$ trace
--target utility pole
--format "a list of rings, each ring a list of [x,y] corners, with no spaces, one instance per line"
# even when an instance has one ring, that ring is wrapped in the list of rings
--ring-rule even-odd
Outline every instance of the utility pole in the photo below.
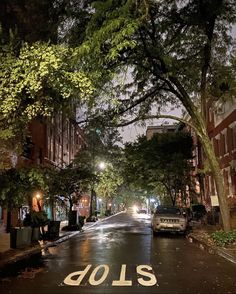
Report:
[[[97,206],[95,205],[94,204],[94,200],[96,200],[96,194],[94,189],[95,183],[95,178],[94,180],[95,174],[95,144],[94,131],[92,128],[92,141],[91,139],[92,147],[92,170],[93,174],[91,190],[90,203],[90,218],[92,217],[93,213],[94,209],[93,211],[93,206]],[[96,207],[95,208],[96,210]]]

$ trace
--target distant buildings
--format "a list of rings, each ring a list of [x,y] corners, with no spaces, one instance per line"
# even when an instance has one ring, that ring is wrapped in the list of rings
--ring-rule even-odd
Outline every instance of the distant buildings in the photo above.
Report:
[[[164,125],[154,126],[148,126],[146,132],[146,137],[148,140],[151,139],[154,134],[161,133],[172,133],[176,131],[177,127],[177,125],[173,125],[163,124]]]

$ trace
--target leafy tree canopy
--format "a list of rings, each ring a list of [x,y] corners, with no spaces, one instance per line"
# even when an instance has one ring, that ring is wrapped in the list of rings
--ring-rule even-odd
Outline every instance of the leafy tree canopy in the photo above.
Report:
[[[106,202],[112,199],[117,197],[117,193],[119,189],[123,182],[123,178],[121,174],[121,170],[115,167],[108,163],[104,170],[99,173],[99,180],[96,186],[96,189],[98,196],[103,198]]]
[[[30,168],[13,169],[9,169],[5,171],[0,173],[0,202],[1,206],[15,207],[20,207],[24,203],[31,202],[32,197],[35,192],[40,191],[46,192],[48,188],[45,178],[45,170],[38,167],[28,167]]]
[[[79,56],[83,56],[89,69],[102,73],[100,81],[103,85],[100,89],[101,95],[99,101],[100,105],[107,102],[107,106],[102,108],[110,119],[116,117],[120,121],[122,115],[128,119],[131,109],[140,120],[151,111],[153,105],[157,105],[157,115],[168,102],[178,105],[180,101],[190,114],[192,118],[196,123],[195,109],[193,103],[201,109],[213,95],[223,96],[230,92],[235,92],[235,85],[232,81],[232,72],[229,68],[232,57],[230,50],[232,42],[232,38],[229,33],[232,25],[235,21],[235,6],[233,1],[199,1],[195,0],[187,1],[136,1],[131,0],[121,1],[107,1],[93,1],[93,13],[86,31],[86,40],[78,50]],[[118,82],[114,82],[115,75]],[[224,83],[228,87],[221,87]],[[208,70],[211,63],[211,71]]]
[[[233,0],[193,0],[183,1],[169,0],[165,1],[143,0],[138,1],[130,0],[121,1],[107,0],[93,2],[93,13],[86,32],[86,39],[78,51],[81,60],[82,55],[89,69],[102,73],[100,80],[100,95],[99,100],[107,105],[102,107],[102,111],[92,112],[94,116],[104,115],[118,125],[124,125],[143,119],[167,117],[184,122],[191,126],[200,139],[211,169],[216,185],[224,228],[226,230],[230,230],[230,218],[222,173],[213,147],[207,132],[207,104],[227,96],[235,99],[235,67],[231,65],[235,55],[231,30],[236,21],[236,8]],[[176,105],[180,104],[186,109],[191,121],[175,116],[160,114],[163,107],[169,103]],[[123,77],[123,83],[119,81],[119,77]],[[110,93],[110,101],[107,97],[106,93]],[[114,80],[114,76],[118,79],[118,83]]]
[[[48,169],[46,175],[46,180],[48,187],[47,194],[51,202],[62,196],[64,200],[69,201],[70,209],[72,209],[73,204],[77,202],[81,196],[83,192],[87,191],[92,177],[90,171],[85,168],[79,168],[76,166],[71,165],[59,170],[52,169]]]
[[[4,135],[4,129],[10,130],[8,127],[21,121],[28,122],[33,118],[39,115],[50,115],[55,108],[60,108],[68,99],[72,99],[77,95],[80,99],[84,99],[92,93],[93,89],[92,84],[84,72],[75,69],[70,62],[70,58],[74,51],[68,47],[36,43],[30,46],[26,44],[21,48],[19,56],[16,57],[12,51],[5,51],[3,47],[0,53],[0,120],[2,131],[1,135]]]
[[[87,1],[77,1],[79,0],[67,1],[63,0],[59,1],[38,1],[30,0],[25,2],[12,0],[3,0],[0,4],[0,72],[0,140],[4,141],[2,146],[9,145],[10,138],[13,138],[20,143],[24,138],[22,134],[26,128],[27,123],[34,117],[49,115],[55,110],[68,109],[72,104],[77,105],[89,97],[94,90],[91,80],[81,68],[80,64],[73,63],[74,50],[67,46],[63,37],[71,22],[75,23],[75,16],[83,16],[79,22],[83,21],[88,13],[85,9],[88,5]],[[14,146],[13,150],[19,149]]]
[[[125,168],[125,178],[128,183],[133,185],[138,188],[154,193],[160,190],[160,186],[161,184],[171,198],[175,203],[176,194],[183,190],[186,190],[186,185],[190,185],[190,166],[189,162],[192,158],[192,139],[190,135],[186,133],[165,133],[163,134],[154,135],[149,141],[144,137],[140,137],[136,142],[127,144],[125,150],[126,161]]]

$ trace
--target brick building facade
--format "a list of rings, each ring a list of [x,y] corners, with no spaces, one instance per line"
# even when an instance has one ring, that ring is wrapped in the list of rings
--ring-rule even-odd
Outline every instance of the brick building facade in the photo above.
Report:
[[[232,221],[234,228],[236,225],[236,209],[236,100],[232,99],[224,103],[217,102],[208,107],[208,113],[207,121],[208,127],[208,133],[219,161],[222,171],[224,179],[224,185],[231,214]],[[204,199],[207,204],[211,205],[210,201],[212,196],[216,195],[216,190],[214,180],[211,174],[209,172],[204,179]]]
[[[224,179],[224,184],[231,215],[231,222],[233,227],[236,227],[236,100],[235,98],[223,103],[210,101],[208,105],[207,120],[207,127],[208,133],[218,158]],[[195,190],[198,202],[204,204],[209,212],[216,210],[219,211],[215,206],[213,209],[213,199],[217,198],[216,188],[212,175],[208,172],[204,172],[206,159],[204,152],[198,137],[197,136],[194,131],[187,126],[185,126],[186,130],[190,132],[193,138],[193,143],[194,147],[192,165],[193,167],[191,175],[195,182]],[[158,132],[158,133],[163,132],[163,126],[157,126],[155,127],[148,127],[146,134],[148,139],[152,137],[153,133]],[[190,119],[187,113],[184,118],[186,121]]]
[[[76,122],[66,117],[61,113],[46,119],[36,119],[32,121],[29,125],[29,136],[26,143],[23,154],[19,160],[20,165],[34,164],[46,166],[50,165],[57,167],[62,168],[70,164],[75,157],[79,150],[86,146],[86,140],[82,130],[77,124]]]
[[[78,125],[75,120],[69,118],[62,113],[58,113],[52,117],[41,119],[34,119],[28,126],[28,134],[22,155],[15,159],[15,166],[20,167],[40,165],[41,166],[52,166],[56,168],[63,168],[70,164],[75,157],[76,154],[87,145],[85,136],[82,130]],[[11,218],[11,223],[13,226],[17,225],[19,218],[23,218],[25,214],[29,209],[24,203],[20,211],[16,210],[12,211]],[[2,220],[3,226],[5,226],[7,217],[7,210],[0,208],[0,219]],[[37,210],[36,201],[35,196],[33,196],[32,203],[33,209]],[[56,211],[60,214],[60,207],[54,211]],[[85,198],[89,196],[83,196],[81,201]],[[80,207],[84,204],[82,201]]]
[[[235,99],[233,99],[223,103],[209,101],[208,105],[207,118],[207,128],[208,134],[214,147],[215,152],[218,158],[224,179],[224,186],[226,193],[231,215],[231,220],[233,227],[236,227],[236,103]],[[215,204],[213,199],[217,199],[217,196],[215,184],[213,177],[210,172],[204,172],[206,159],[200,142],[193,130],[190,130],[194,141],[194,150],[193,157],[194,155],[193,165],[196,178],[196,183],[199,184],[200,190],[198,201],[204,204],[208,211],[218,211],[217,206],[217,200]],[[187,114],[185,119],[188,119]]]

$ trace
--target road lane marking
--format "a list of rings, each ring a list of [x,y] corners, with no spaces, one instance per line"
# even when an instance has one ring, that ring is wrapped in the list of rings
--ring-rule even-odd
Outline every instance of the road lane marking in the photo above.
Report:
[[[91,274],[89,280],[90,285],[96,286],[99,285],[104,282],[108,275],[109,271],[109,266],[107,265],[100,265],[96,267]],[[103,268],[104,271],[103,272],[102,276],[99,278],[101,279],[95,280],[96,275],[101,268]]]
[[[73,286],[79,286],[84,278],[85,276],[88,272],[92,266],[93,265],[87,265],[85,269],[83,271],[79,271],[73,272],[67,276],[64,280],[64,282],[66,285]],[[80,277],[76,279],[72,279],[72,277],[76,277],[78,276]]]
[[[127,264],[121,264],[119,279],[113,279],[111,282],[111,274],[109,278],[110,269],[109,266],[104,264],[95,266],[92,272],[89,274],[90,269],[92,268],[92,264],[88,264],[83,270],[73,272],[68,275],[64,280],[64,285],[73,286],[81,286],[86,285],[88,281],[91,286],[98,286],[104,283],[108,279],[107,283],[113,286],[123,286],[127,287],[133,286],[133,283],[134,279],[138,282],[134,284],[139,285],[146,287],[155,286],[159,286],[157,283],[157,279],[153,270],[152,266],[148,265],[139,265],[135,266],[137,276],[132,279],[126,279]],[[82,284],[83,281],[83,285]]]
[[[148,265],[140,265],[136,267],[137,274],[150,278],[148,279],[150,280],[145,280],[142,278],[138,278],[138,283],[142,285],[143,286],[153,286],[157,284],[157,280],[154,274],[153,273],[144,271],[144,269],[149,270],[147,271],[152,271],[152,267]]]
[[[120,274],[120,278],[119,280],[115,280],[112,282],[112,286],[132,286],[132,280],[127,280],[125,279],[126,273],[126,265],[124,264],[123,263],[121,269]]]

